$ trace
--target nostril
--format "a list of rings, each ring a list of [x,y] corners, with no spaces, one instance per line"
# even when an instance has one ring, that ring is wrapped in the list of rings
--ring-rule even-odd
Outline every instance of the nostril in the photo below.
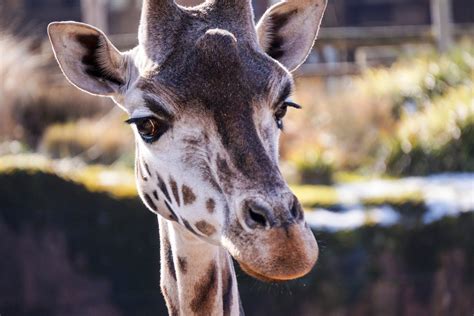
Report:
[[[247,226],[252,229],[261,228],[266,228],[272,226],[272,221],[271,210],[267,207],[256,201],[251,200],[246,202],[243,209],[244,213],[244,219]]]
[[[299,220],[303,218],[303,211],[301,206],[299,202],[296,197],[295,197],[290,211],[293,218]]]
[[[248,211],[249,216],[252,221],[260,225],[265,227],[267,225],[267,221],[265,216],[255,211],[251,208],[249,208]]]

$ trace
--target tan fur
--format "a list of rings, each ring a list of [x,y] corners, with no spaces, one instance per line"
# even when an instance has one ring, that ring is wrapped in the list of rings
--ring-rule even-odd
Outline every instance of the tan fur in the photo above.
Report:
[[[197,315],[208,316],[213,309],[213,305],[215,304],[218,287],[218,282],[217,275],[218,273],[216,264],[213,261],[209,266],[205,273],[194,286],[194,297],[191,301],[190,305],[193,312]]]
[[[203,220],[201,221],[200,221],[195,224],[196,228],[207,236],[210,236],[216,233],[216,230],[214,226]]]

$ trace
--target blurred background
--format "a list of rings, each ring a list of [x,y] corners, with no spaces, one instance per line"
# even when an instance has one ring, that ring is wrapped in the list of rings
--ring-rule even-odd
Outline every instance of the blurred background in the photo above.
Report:
[[[281,142],[281,164],[283,172],[305,207],[307,219],[321,246],[320,262],[310,275],[300,280],[282,284],[264,284],[238,272],[243,305],[249,315],[473,315],[474,309],[474,96],[474,2],[470,0],[330,0],[318,40],[306,63],[297,71],[295,99],[304,109],[289,113]],[[136,46],[141,0],[0,0],[0,315],[166,315],[159,288],[159,250],[156,218],[142,205],[136,194],[133,175],[134,143],[130,128],[123,123],[126,117],[111,101],[90,96],[72,87],[62,75],[53,57],[46,33],[47,23],[59,20],[83,21],[101,27],[119,49],[126,50]],[[275,0],[253,0],[257,19]],[[195,5],[201,1],[177,1],[184,5]]]

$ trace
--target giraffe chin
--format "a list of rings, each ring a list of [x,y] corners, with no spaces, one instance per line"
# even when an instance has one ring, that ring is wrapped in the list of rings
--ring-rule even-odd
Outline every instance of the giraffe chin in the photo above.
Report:
[[[317,262],[319,251],[317,243],[310,229],[303,224],[294,224],[287,227],[279,227],[266,230],[264,229],[250,233],[244,233],[248,239],[253,242],[239,245],[240,238],[236,238],[232,248],[230,248],[231,255],[235,258],[244,272],[257,279],[267,282],[281,282],[300,278],[309,273]],[[238,250],[233,253],[232,249]],[[241,232],[239,237],[243,237]]]

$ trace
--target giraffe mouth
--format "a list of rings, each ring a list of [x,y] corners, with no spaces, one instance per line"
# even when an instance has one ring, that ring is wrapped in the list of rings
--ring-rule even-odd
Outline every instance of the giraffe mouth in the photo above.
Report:
[[[237,260],[242,270],[249,275],[261,281],[269,283],[280,283],[289,280],[291,280],[291,278],[286,279],[282,279],[274,278],[264,275],[252,269],[246,264]]]
[[[238,237],[234,239],[233,243],[231,239],[225,239],[224,246],[238,263],[243,271],[247,274],[259,280],[266,282],[282,282],[297,279],[303,277],[309,273],[317,262],[319,251],[316,241],[312,232],[306,225],[298,224],[293,224],[287,227],[278,227],[267,230],[261,230],[247,233],[240,231]]]

